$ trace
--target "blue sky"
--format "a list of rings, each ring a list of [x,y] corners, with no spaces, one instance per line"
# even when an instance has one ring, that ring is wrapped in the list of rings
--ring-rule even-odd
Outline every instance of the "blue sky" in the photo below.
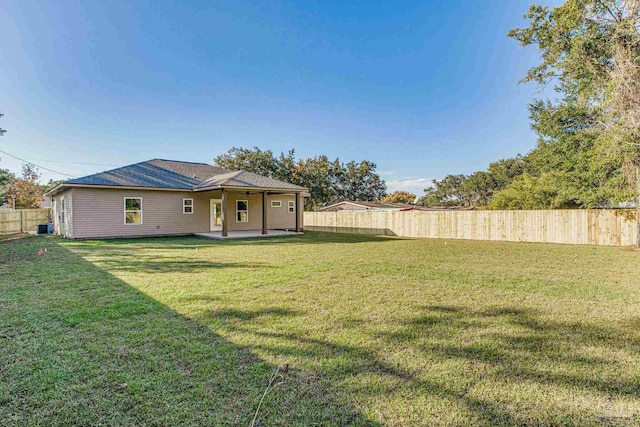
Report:
[[[392,191],[401,188],[419,192],[433,178],[485,169],[490,161],[529,151],[535,144],[535,136],[529,127],[527,105],[538,94],[535,85],[516,84],[537,58],[535,49],[523,49],[505,35],[511,27],[521,26],[529,1],[485,0],[481,1],[327,2],[118,1],[94,2],[7,0],[0,5],[0,112],[4,113],[0,126],[9,131],[0,140],[0,149],[48,168],[76,177],[152,158],[208,162],[233,146],[254,146],[279,152],[294,147],[299,158],[321,154],[348,160],[373,160]],[[18,171],[21,163],[1,153],[0,167]],[[44,180],[65,178],[58,174],[42,170]]]

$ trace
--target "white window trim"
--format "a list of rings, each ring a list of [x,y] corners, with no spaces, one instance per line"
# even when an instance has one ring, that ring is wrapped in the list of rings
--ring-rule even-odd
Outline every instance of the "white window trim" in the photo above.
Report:
[[[131,226],[142,225],[143,223],[143,204],[142,197],[124,197],[123,202],[123,221],[124,225]],[[138,212],[138,210],[127,210],[126,207],[126,200],[129,199],[139,199],[140,201],[140,223],[127,223],[126,220],[126,216],[127,212]]]
[[[288,201],[288,213],[295,213],[295,201]]]
[[[249,220],[249,209],[248,200],[236,200],[236,214],[235,216],[236,222],[248,222]],[[246,221],[238,220],[238,213],[241,212],[246,212]],[[247,208],[246,211],[238,209],[238,203],[240,202],[245,202]]]
[[[183,214],[189,214],[187,215],[193,214],[194,208],[194,203],[193,198],[183,198]],[[186,212],[186,208],[189,207],[191,207],[191,212]],[[189,206],[186,205],[186,201],[191,201],[191,205]]]
[[[282,202],[279,200],[272,200],[271,203],[271,208],[281,208],[282,206]],[[276,204],[278,205],[275,205]]]

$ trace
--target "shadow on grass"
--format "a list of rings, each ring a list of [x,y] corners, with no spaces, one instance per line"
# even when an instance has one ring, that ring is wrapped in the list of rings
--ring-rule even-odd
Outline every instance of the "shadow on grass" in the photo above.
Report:
[[[57,367],[39,398],[62,391],[65,411],[80,411],[68,402],[89,394],[88,407],[98,404],[98,421],[108,419],[108,408],[99,405],[101,398],[114,408],[117,424],[171,424],[184,417],[182,424],[245,424],[275,366],[256,357],[252,349],[287,368],[285,384],[266,399],[260,420],[263,425],[369,425],[373,423],[352,407],[383,404],[371,412],[392,424],[400,424],[406,414],[416,413],[435,400],[447,402],[446,410],[434,405],[425,411],[432,421],[445,419],[447,412],[459,412],[468,425],[637,425],[637,419],[627,417],[623,407],[619,420],[597,412],[603,406],[590,408],[586,402],[637,402],[640,392],[637,372],[629,372],[630,363],[639,359],[640,347],[636,318],[622,324],[598,326],[585,322],[561,322],[561,316],[548,317],[545,312],[502,306],[480,308],[448,305],[428,305],[388,329],[371,331],[372,325],[358,318],[332,319],[341,334],[310,335],[304,327],[292,333],[276,325],[308,314],[280,307],[247,310],[222,306],[226,300],[212,299],[217,309],[197,313],[197,319],[187,319],[71,253],[55,261],[66,261],[58,268],[45,263],[50,278],[36,268],[7,287],[11,292],[0,295],[0,316],[4,316],[5,301],[17,298],[7,323],[13,341],[24,344],[31,353],[21,354],[13,350],[0,366],[10,366],[11,360],[43,359],[40,365]],[[24,406],[36,417],[35,404],[19,390],[39,391],[38,378],[26,366],[9,378],[12,396],[0,393],[0,416],[4,405]],[[238,334],[250,347],[236,345],[215,334],[205,324],[225,335]],[[54,330],[53,340],[62,338],[63,343],[39,344],[30,334],[46,337]],[[63,371],[67,360],[82,356],[88,361],[73,362],[74,372]],[[36,378],[26,388],[20,381],[19,375]],[[583,402],[573,406],[556,403],[564,398]],[[49,364],[49,354],[68,356]],[[81,251],[90,255],[91,243],[83,243]],[[98,262],[113,271],[119,267]],[[48,303],[36,317],[42,301]],[[47,404],[48,414],[58,406]],[[109,354],[99,353],[105,344]],[[304,372],[299,366],[313,366]],[[196,300],[201,296],[184,296]]]
[[[195,236],[179,236],[112,239],[96,239],[79,241],[85,246],[98,246],[102,248],[111,247],[115,248],[132,245],[144,245],[145,249],[163,249],[170,245],[172,250],[179,249],[195,249],[199,247],[206,247],[217,246],[221,247],[230,246],[257,246],[287,244],[291,245],[322,244],[340,244],[374,242],[390,242],[407,239],[400,237],[382,236],[362,234],[339,233],[316,231],[305,231],[303,235],[248,238],[224,240],[207,239]]]
[[[248,262],[213,262],[196,260],[155,257],[147,257],[137,256],[133,259],[130,254],[124,253],[111,254],[109,258],[103,258],[99,259],[100,265],[110,272],[120,272],[124,271],[140,273],[151,273],[155,274],[170,273],[196,273],[211,270],[215,271],[225,269],[265,269],[274,267],[266,263]]]
[[[423,351],[443,359],[459,358],[488,365],[494,375],[515,381],[530,381],[547,385],[567,386],[604,393],[614,396],[624,395],[636,398],[640,397],[640,384],[635,377],[615,378],[599,374],[615,365],[617,361],[604,358],[592,350],[597,347],[611,351],[626,352],[634,357],[640,356],[640,340],[635,331],[630,331],[625,328],[606,328],[588,323],[568,322],[564,323],[546,318],[536,311],[501,307],[477,311],[467,307],[427,306],[423,309],[430,314],[408,321],[406,331],[414,331],[410,334],[396,333],[388,335],[389,340],[396,343],[406,343],[414,340],[417,327],[420,335],[427,335],[444,339],[452,335],[473,332],[482,333],[482,340],[464,345],[447,345],[421,344]],[[504,327],[518,331],[516,335],[503,332]]]
[[[259,359],[250,349],[228,341],[192,319],[183,316],[51,241],[47,242],[48,252],[39,258],[36,253],[42,242],[35,239],[26,239],[0,248],[0,258],[11,264],[2,274],[0,302],[0,417],[3,425],[41,425],[45,419],[47,424],[84,425],[249,425],[259,400],[276,366]],[[282,382],[264,399],[256,425],[375,425],[347,403],[339,400],[330,383],[312,375],[282,366],[278,380]],[[262,315],[295,316],[294,312],[276,308],[252,313],[223,310],[218,315],[239,319],[249,319]]]
[[[517,387],[522,383],[536,384],[554,394],[559,389],[567,390],[568,395],[601,396],[608,402],[624,397],[640,399],[640,383],[634,374],[625,375],[625,362],[614,360],[615,351],[626,352],[636,359],[640,354],[640,338],[630,338],[629,332],[578,323],[567,323],[545,320],[540,312],[501,307],[480,311],[462,307],[433,305],[424,307],[425,315],[408,320],[396,332],[374,334],[384,342],[374,347],[346,345],[300,333],[265,331],[256,319],[261,313],[222,310],[209,312],[204,317],[233,319],[223,327],[228,331],[256,337],[254,347],[276,358],[307,360],[311,363],[322,363],[322,371],[317,373],[332,382],[343,384],[359,377],[380,378],[383,385],[354,387],[351,391],[361,400],[375,402],[397,393],[419,400],[443,399],[471,414],[468,423],[486,425],[557,425],[562,424],[609,425],[633,425],[640,420],[629,414],[611,416],[600,412],[595,408],[536,407],[536,395],[520,394],[517,401],[505,404],[503,399],[482,397],[472,394],[468,387],[485,379]],[[393,353],[400,349],[410,349],[412,355],[427,364],[465,361],[471,372],[460,374],[462,381],[443,381],[441,377],[431,378],[419,369],[412,369],[387,358],[389,352]],[[613,352],[606,358],[589,352],[596,347]],[[361,323],[346,319],[345,328],[361,327]]]

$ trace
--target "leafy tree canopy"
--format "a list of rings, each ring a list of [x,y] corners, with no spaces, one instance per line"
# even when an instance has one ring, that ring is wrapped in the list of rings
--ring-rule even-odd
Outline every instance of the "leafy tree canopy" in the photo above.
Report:
[[[7,169],[0,169],[0,205],[3,205],[9,202],[8,196],[7,195],[7,191],[10,185],[13,181],[15,179],[15,175]]]
[[[313,209],[342,200],[359,200],[370,201],[377,200],[385,194],[386,187],[385,183],[376,172],[376,164],[369,161],[342,163],[339,159],[331,160],[326,156],[319,156],[303,159],[296,159],[294,149],[276,156],[271,150],[264,151],[256,147],[251,148],[233,147],[226,153],[215,158],[215,162],[218,166],[233,170],[245,170],[288,182],[308,188],[311,196],[307,199],[306,205],[307,209]]]
[[[11,201],[15,201],[15,209],[23,209],[38,208],[40,203],[43,199],[43,195],[46,191],[46,187],[37,183],[40,176],[38,169],[34,165],[28,164],[23,164],[22,169],[22,176],[19,178],[14,178],[10,184],[6,192],[6,197]]]
[[[585,207],[612,204],[630,200],[634,192],[631,183],[640,184],[637,177],[640,160],[640,0],[566,0],[564,4],[555,8],[531,6],[525,17],[529,22],[528,27],[513,29],[508,35],[526,46],[536,46],[541,53],[540,63],[529,70],[523,81],[545,85],[553,82],[557,97],[555,102],[535,100],[530,107],[533,127],[540,137],[539,145],[546,145],[543,154],[553,151],[569,153],[568,160],[555,165],[556,170],[565,172],[569,180],[589,184],[576,189],[578,205]]]
[[[381,202],[390,203],[396,203],[413,204],[417,197],[415,194],[405,191],[398,190],[398,191],[393,192],[382,197],[380,199]]]
[[[477,172],[469,176],[451,175],[435,182],[433,188],[427,189],[423,202],[432,205],[461,205],[519,209],[611,206],[640,196],[640,0],[566,0],[564,4],[555,8],[532,5],[525,17],[530,25],[512,30],[508,35],[525,46],[534,46],[541,52],[540,63],[529,70],[522,81],[554,86],[556,96],[554,100],[534,100],[529,107],[532,126],[538,136],[537,146],[525,156],[502,160],[490,165],[486,172]]]

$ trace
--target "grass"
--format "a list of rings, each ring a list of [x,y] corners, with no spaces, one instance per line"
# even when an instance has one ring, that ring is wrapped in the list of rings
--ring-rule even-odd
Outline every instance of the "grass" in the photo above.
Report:
[[[615,248],[580,246],[429,240],[409,240],[309,232],[301,237],[230,241],[211,241],[188,237],[76,242],[52,238],[30,238],[0,244],[0,425],[249,425],[271,377],[277,372],[276,379],[261,405],[255,425],[638,425],[640,421],[640,253]],[[49,250],[37,257],[38,248]]]

